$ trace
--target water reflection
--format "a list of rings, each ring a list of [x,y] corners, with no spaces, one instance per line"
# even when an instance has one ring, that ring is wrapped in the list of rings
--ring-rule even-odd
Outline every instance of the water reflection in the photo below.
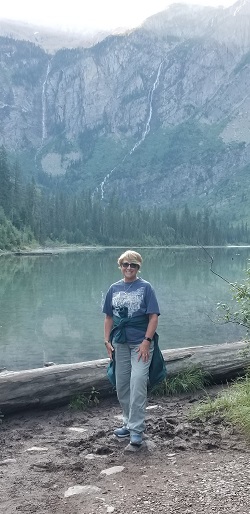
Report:
[[[110,284],[119,279],[121,275],[116,261],[123,248],[113,249],[87,250],[80,253],[62,253],[51,256],[27,257],[1,256],[0,261],[0,367],[5,366],[9,369],[21,369],[42,366],[45,360],[60,363],[88,360],[106,357],[103,341],[103,318],[101,307],[104,296]],[[221,326],[214,322],[217,317],[216,306],[217,302],[231,299],[231,293],[227,284],[221,279],[211,273],[209,256],[201,249],[140,249],[144,260],[141,276],[152,283],[156,291],[161,310],[159,325],[161,348],[190,346],[236,340],[240,338],[239,327],[231,325]],[[216,272],[232,282],[243,278],[250,254],[250,248],[216,248],[208,250],[214,259],[213,267]]]

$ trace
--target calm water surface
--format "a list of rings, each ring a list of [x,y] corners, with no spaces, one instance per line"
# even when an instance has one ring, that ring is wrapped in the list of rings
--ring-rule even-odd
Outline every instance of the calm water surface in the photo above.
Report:
[[[43,366],[43,362],[68,363],[97,359],[107,357],[103,343],[103,324],[102,303],[109,285],[121,277],[116,261],[124,248],[114,249],[86,250],[79,252],[62,252],[57,255],[24,257],[0,256],[0,366],[12,370],[26,369]],[[139,249],[144,259],[141,277],[151,282],[157,294],[161,311],[158,330],[162,349],[228,342],[240,339],[244,332],[240,333],[239,328],[231,324],[223,325],[217,323],[218,313],[216,309],[217,302],[230,300],[232,296],[229,286],[220,278],[211,273],[209,257],[203,249],[168,249]],[[245,270],[249,264],[250,248],[213,248],[208,250],[214,259],[213,269],[231,282],[243,279]]]

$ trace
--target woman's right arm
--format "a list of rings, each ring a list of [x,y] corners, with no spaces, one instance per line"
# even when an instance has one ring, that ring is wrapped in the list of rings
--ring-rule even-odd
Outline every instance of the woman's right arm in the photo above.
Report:
[[[113,327],[113,319],[111,316],[105,315],[104,326],[104,336],[105,344],[109,358],[112,360],[112,353],[114,349],[110,341],[109,342],[110,336],[110,334]]]

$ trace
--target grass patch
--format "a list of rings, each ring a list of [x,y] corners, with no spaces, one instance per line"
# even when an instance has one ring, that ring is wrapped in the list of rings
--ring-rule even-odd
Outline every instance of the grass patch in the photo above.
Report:
[[[237,380],[234,384],[230,385],[219,394],[215,400],[208,398],[206,402],[200,405],[194,409],[190,416],[193,420],[198,417],[205,420],[217,414],[221,416],[226,420],[241,428],[247,436],[250,436],[250,369],[245,376]]]
[[[158,385],[152,389],[152,394],[158,396],[163,396],[174,395],[182,393],[194,392],[202,389],[209,384],[209,379],[208,374],[203,371],[199,368],[195,367],[190,367],[190,368],[182,372],[177,373],[174,377],[167,378]]]
[[[100,393],[93,387],[90,392],[91,393],[82,394],[78,394],[73,397],[70,402],[69,406],[71,409],[78,410],[85,410],[89,407],[97,406],[99,403],[99,399],[98,397]]]

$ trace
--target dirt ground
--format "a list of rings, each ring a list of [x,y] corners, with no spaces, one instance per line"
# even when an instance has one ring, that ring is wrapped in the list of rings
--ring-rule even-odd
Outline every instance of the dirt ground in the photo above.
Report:
[[[24,513],[51,514],[101,514],[105,513],[126,514],[148,514],[153,512],[171,514],[214,514],[248,514],[250,510],[250,443],[235,429],[217,417],[205,423],[200,420],[190,421],[187,415],[203,394],[167,398],[149,397],[147,416],[147,429],[142,447],[134,452],[129,451],[128,439],[120,441],[113,436],[113,428],[121,425],[119,404],[115,398],[102,400],[100,404],[85,411],[76,411],[66,407],[53,410],[33,411],[5,417],[0,427],[0,512],[5,514]],[[217,393],[217,386],[208,391],[211,396]]]

